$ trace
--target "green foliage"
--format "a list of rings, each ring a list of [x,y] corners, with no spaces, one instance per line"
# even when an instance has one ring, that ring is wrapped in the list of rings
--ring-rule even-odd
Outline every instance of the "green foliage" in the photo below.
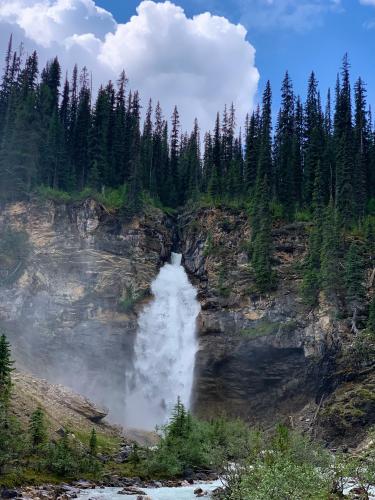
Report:
[[[43,409],[39,406],[32,414],[30,418],[29,427],[29,431],[31,442],[32,449],[36,450],[41,447],[46,443],[47,439],[47,428],[45,419],[45,415]]]
[[[96,191],[92,188],[88,187],[79,192],[74,192],[70,193],[49,187],[45,186],[39,186],[36,191],[38,196],[42,199],[56,201],[54,202],[64,204],[78,202],[86,199],[91,198],[99,202],[108,210],[116,211],[125,206],[127,198],[127,186],[125,185],[117,188],[105,188],[104,186],[100,193]]]
[[[236,460],[245,456],[251,433],[246,424],[240,421],[229,421],[222,417],[208,422],[198,420],[186,411],[179,399],[173,412],[169,423],[161,429],[160,441],[155,451],[148,450],[144,463],[142,464],[142,468],[149,477],[168,477],[182,475],[185,469],[204,468],[220,468],[229,460]]]
[[[230,295],[230,289],[226,286],[227,272],[224,267],[221,267],[219,271],[218,280],[217,290],[220,296],[224,298],[228,298]]]
[[[97,441],[97,437],[96,432],[94,427],[91,432],[89,446],[91,455],[95,456],[97,453],[98,444]]]
[[[375,341],[375,296],[373,296],[370,302],[368,318],[366,328],[367,326],[367,330]]]
[[[19,457],[22,457],[26,450],[27,443],[25,439],[19,422],[13,417],[9,415],[2,409],[0,409],[0,484],[1,482],[1,474],[7,472],[11,469],[14,462],[18,461]]]
[[[331,461],[329,454],[308,440],[282,426],[278,426],[274,436],[270,441],[266,441],[263,436],[258,442],[258,446],[253,446],[245,461],[241,462],[237,471],[228,471],[228,489],[225,499],[230,500],[243,500],[251,498],[259,500],[277,500],[281,498],[301,500],[309,499],[314,500],[327,499],[332,486],[333,475],[330,471]]]
[[[340,232],[338,219],[338,215],[334,207],[331,205],[326,209],[323,227],[323,231],[321,251],[321,261],[320,280],[322,288],[325,292],[328,298],[332,300],[336,298],[341,286],[340,279],[341,274],[337,272],[340,260],[339,250],[340,246]]]
[[[59,476],[72,478],[77,477],[81,474],[88,473],[98,475],[101,469],[100,463],[91,455],[87,455],[78,443],[74,440],[66,433],[57,443],[49,443],[46,452],[46,457],[40,464],[42,468]]]
[[[0,413],[7,409],[7,408],[11,394],[12,383],[11,376],[13,370],[14,370],[13,366],[14,362],[11,358],[11,352],[10,345],[4,333],[0,337]]]
[[[132,285],[128,285],[125,289],[119,301],[119,306],[120,310],[126,313],[132,312],[135,306],[138,302],[144,298],[145,293],[136,293]]]
[[[365,292],[363,283],[364,277],[364,262],[359,248],[357,242],[352,242],[346,255],[344,271],[344,278],[346,294],[346,299],[352,310],[357,309],[360,302],[363,300]]]

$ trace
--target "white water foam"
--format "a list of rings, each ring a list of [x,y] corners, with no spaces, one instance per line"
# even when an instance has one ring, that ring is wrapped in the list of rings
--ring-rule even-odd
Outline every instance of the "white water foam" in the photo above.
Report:
[[[129,427],[144,429],[152,429],[167,422],[173,407],[179,396],[185,407],[189,408],[193,384],[195,357],[198,345],[196,335],[196,320],[201,308],[196,298],[196,291],[189,281],[181,262],[181,254],[172,254],[171,263],[165,264],[152,284],[153,302],[144,309],[139,318],[137,335],[134,352],[134,367],[128,384],[126,401],[125,424]]]

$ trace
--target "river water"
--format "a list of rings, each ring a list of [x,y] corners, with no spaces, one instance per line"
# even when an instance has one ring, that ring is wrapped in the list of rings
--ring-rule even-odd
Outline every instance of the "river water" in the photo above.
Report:
[[[140,488],[153,500],[196,500],[197,497],[194,494],[194,490],[201,487],[203,491],[211,492],[222,485],[221,481],[216,481],[211,483],[197,484],[190,486],[174,488]],[[106,489],[86,490],[82,491],[78,496],[78,500],[122,500],[126,499],[133,500],[137,500],[137,495],[132,496],[117,494],[122,488],[104,488]],[[208,499],[210,495],[202,497]]]

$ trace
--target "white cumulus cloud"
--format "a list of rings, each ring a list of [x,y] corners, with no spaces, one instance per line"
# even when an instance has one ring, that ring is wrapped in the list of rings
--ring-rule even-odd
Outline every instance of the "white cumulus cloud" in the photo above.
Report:
[[[243,120],[245,113],[252,108],[258,85],[259,75],[255,63],[255,49],[246,39],[246,31],[243,26],[233,24],[225,18],[204,13],[188,19],[182,8],[168,1],[161,3],[145,0],[139,4],[136,14],[127,23],[117,24],[110,13],[96,5],[93,0],[0,0],[0,42],[5,50],[6,39],[12,31],[17,42],[24,40],[27,50],[37,49],[42,62],[58,54],[65,69],[69,68],[76,62],[81,66],[86,65],[93,73],[95,86],[109,78],[115,80],[122,69],[126,71],[132,88],[140,91],[144,104],[150,96],[154,101],[160,100],[166,116],[170,117],[174,105],[178,104],[184,128],[191,128],[194,118],[198,117],[203,131],[212,127],[216,111],[233,102],[238,110],[239,122]]]

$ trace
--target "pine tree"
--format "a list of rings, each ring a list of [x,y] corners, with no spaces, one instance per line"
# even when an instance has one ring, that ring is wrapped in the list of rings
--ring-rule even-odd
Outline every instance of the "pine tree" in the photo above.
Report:
[[[358,311],[361,308],[365,293],[363,282],[364,276],[364,263],[357,243],[353,242],[350,246],[346,256],[345,262],[344,273],[345,292],[347,305],[352,316],[352,329],[356,334],[358,331],[356,324],[356,319]]]
[[[43,409],[39,406],[32,414],[30,418],[29,425],[29,431],[31,442],[32,449],[36,450],[44,444],[46,443],[47,439],[47,431],[46,427],[45,414]]]
[[[355,214],[358,218],[362,218],[365,214],[368,195],[367,182],[368,174],[367,170],[370,162],[370,130],[368,122],[368,115],[366,107],[366,95],[364,83],[360,77],[355,86],[355,113],[354,136],[355,174],[352,180],[354,185],[354,206]]]
[[[367,325],[366,324],[367,329],[374,338],[375,338],[375,296],[373,296],[370,302],[369,308],[369,312],[368,316]]]
[[[9,401],[11,393],[12,383],[11,376],[13,369],[13,365],[14,363],[11,358],[11,351],[10,346],[4,333],[0,338],[0,409],[2,410],[7,408]]]
[[[321,253],[321,264],[320,279],[321,285],[328,299],[335,303],[339,292],[341,288],[341,284],[339,268],[340,257],[339,253],[340,247],[340,227],[338,214],[332,202],[326,209],[323,224],[323,231]]]
[[[271,235],[272,225],[271,215],[269,207],[269,190],[267,178],[264,176],[263,181],[258,180],[255,197],[256,203],[253,219],[252,229],[253,233],[252,242],[252,264],[255,274],[255,282],[259,291],[263,293],[271,291],[275,284],[275,278],[272,266],[272,239]]]
[[[264,179],[267,179],[269,186],[273,186],[273,175],[272,152],[272,141],[271,137],[272,131],[272,117],[271,113],[272,95],[270,83],[268,80],[263,95],[262,107],[261,124],[261,128],[259,152],[259,157],[257,169],[257,183],[263,183]]]
[[[297,193],[295,193],[295,180],[294,176],[295,172],[292,162],[294,152],[293,148],[295,137],[295,126],[294,121],[295,115],[293,87],[288,72],[287,72],[283,81],[281,92],[282,92],[282,102],[277,125],[275,139],[275,179],[276,183],[277,197],[284,208],[286,217],[290,219],[294,212],[297,199]]]
[[[90,454],[93,456],[96,456],[97,452],[97,437],[95,428],[92,428],[89,445],[90,450]]]
[[[246,137],[245,146],[244,176],[245,185],[244,189],[246,193],[251,194],[255,187],[259,159],[260,125],[261,123],[259,105],[256,111],[252,113],[250,120],[246,123],[245,132]]]
[[[156,192],[156,183],[155,174],[153,171],[153,136],[152,113],[152,103],[151,99],[150,99],[144,123],[143,132],[141,140],[141,162],[143,169],[143,186],[152,193],[155,194]]]
[[[311,230],[309,238],[307,258],[306,259],[302,285],[302,295],[305,303],[312,307],[317,305],[320,286],[321,253],[322,243],[322,234],[324,203],[324,196],[323,192],[324,180],[319,162],[315,172],[316,178],[315,178],[313,198],[313,213],[314,225]]]
[[[141,152],[140,149],[141,145],[140,128],[140,105],[138,92],[135,92],[132,99],[131,110],[131,136],[130,149],[131,153],[130,160],[130,175],[128,196],[127,207],[126,207],[129,215],[134,215],[140,212],[142,208],[142,177],[140,157]]]
[[[351,91],[348,58],[346,54],[343,61],[342,74],[342,84],[337,96],[335,119],[335,132],[336,166],[336,206],[342,222],[345,226],[349,224],[353,221],[354,207],[354,191],[353,187],[354,167],[352,114],[351,99]]]

